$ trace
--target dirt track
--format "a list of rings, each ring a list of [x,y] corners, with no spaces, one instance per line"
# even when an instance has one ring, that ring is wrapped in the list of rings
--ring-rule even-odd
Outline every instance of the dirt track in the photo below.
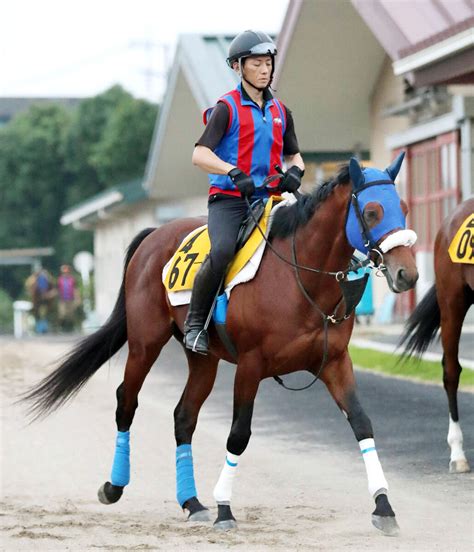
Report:
[[[115,431],[114,417],[115,405],[114,391],[122,376],[124,354],[98,372],[73,403],[43,422],[27,426],[22,411],[11,404],[13,396],[47,373],[46,365],[70,346],[53,340],[46,343],[35,340],[17,343],[3,339],[0,343],[2,371],[2,498],[3,550],[169,550],[173,547],[178,550],[365,550],[426,550],[455,551],[473,550],[473,506],[459,503],[456,496],[404,478],[402,474],[390,476],[391,496],[402,531],[398,538],[388,538],[378,534],[369,521],[373,503],[367,493],[363,463],[355,449],[352,456],[339,455],[320,442],[316,457],[293,445],[290,439],[265,438],[262,434],[252,441],[242,458],[234,491],[233,509],[239,523],[239,531],[224,534],[215,532],[212,527],[187,524],[175,500],[174,477],[174,444],[172,412],[181,390],[171,373],[159,373],[160,386],[144,386],[132,431],[132,481],[118,504],[106,507],[96,501],[96,490],[108,477],[112,460]],[[213,509],[212,490],[220,470],[229,426],[204,408],[194,440],[196,479],[201,500]],[[459,476],[459,486],[472,485],[473,476]]]

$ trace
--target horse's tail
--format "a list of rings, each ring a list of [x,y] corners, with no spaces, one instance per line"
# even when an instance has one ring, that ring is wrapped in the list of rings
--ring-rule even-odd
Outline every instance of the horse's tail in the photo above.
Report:
[[[440,326],[440,311],[436,293],[436,287],[434,284],[423,298],[410,316],[405,325],[404,330],[400,338],[398,346],[405,345],[402,356],[406,358],[413,355],[420,357],[426,350],[429,345],[433,340]]]
[[[95,372],[124,345],[127,340],[126,311],[125,302],[125,277],[128,266],[134,254],[141,243],[155,228],[147,228],[139,233],[129,245],[125,258],[122,282],[117,300],[109,319],[94,333],[80,341],[69,354],[65,356],[61,364],[49,375],[40,382],[38,387],[33,388],[22,397],[21,401],[30,403],[29,412],[35,418],[47,415],[61,406],[75,395]]]

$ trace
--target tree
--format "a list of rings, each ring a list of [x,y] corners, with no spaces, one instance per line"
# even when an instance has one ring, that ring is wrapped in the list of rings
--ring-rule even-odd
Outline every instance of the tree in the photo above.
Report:
[[[110,116],[104,129],[102,138],[93,149],[91,161],[97,172],[101,181],[105,183],[120,183],[135,178],[143,172],[146,162],[151,141],[157,112],[156,107],[148,102],[127,97],[122,99]]]
[[[134,98],[120,86],[115,86],[96,97],[83,100],[73,112],[60,105],[33,106],[26,112],[17,116],[0,130],[0,248],[54,246],[56,255],[44,263],[54,271],[61,263],[70,262],[76,252],[83,249],[92,250],[92,233],[60,226],[59,220],[64,211],[93,196],[106,188],[143,175],[158,106]],[[23,271],[14,267],[1,269],[1,283],[11,296],[16,298],[23,288]]]

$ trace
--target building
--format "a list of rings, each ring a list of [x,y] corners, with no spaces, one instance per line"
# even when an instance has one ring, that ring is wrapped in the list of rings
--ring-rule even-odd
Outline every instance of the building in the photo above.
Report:
[[[418,233],[417,262],[420,270],[419,297],[434,280],[432,255],[434,235],[443,218],[456,203],[474,193],[473,113],[474,99],[474,3],[454,0],[425,0],[414,2],[395,0],[353,0],[349,2],[317,2],[309,0],[291,0],[279,38],[279,63],[275,84],[282,99],[292,106],[306,162],[312,159],[316,162],[315,173],[321,172],[317,163],[328,158],[329,150],[343,149],[344,155],[370,150],[370,162],[382,168],[403,148],[408,153],[400,180],[402,196],[406,198],[410,209],[409,224]],[[401,315],[413,307],[416,296],[412,293],[400,296],[398,308]],[[388,290],[383,279],[375,284],[376,303],[380,304]]]

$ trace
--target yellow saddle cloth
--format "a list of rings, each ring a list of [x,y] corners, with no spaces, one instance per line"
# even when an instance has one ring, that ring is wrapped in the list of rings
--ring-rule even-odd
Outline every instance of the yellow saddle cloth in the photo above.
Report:
[[[210,250],[210,243],[207,225],[197,228],[187,235],[172,258],[167,264],[163,272],[163,282],[168,293],[172,293],[191,290],[195,275]],[[254,229],[244,246],[238,251],[228,270],[225,281],[225,286],[237,275],[252,257],[263,240],[261,232],[265,235],[267,230],[270,214],[274,205],[284,199],[279,197],[270,197],[266,204],[264,212],[259,222],[260,232],[258,228]]]
[[[458,230],[449,247],[448,252],[453,263],[459,263],[474,264],[474,213],[471,213],[464,221]]]

